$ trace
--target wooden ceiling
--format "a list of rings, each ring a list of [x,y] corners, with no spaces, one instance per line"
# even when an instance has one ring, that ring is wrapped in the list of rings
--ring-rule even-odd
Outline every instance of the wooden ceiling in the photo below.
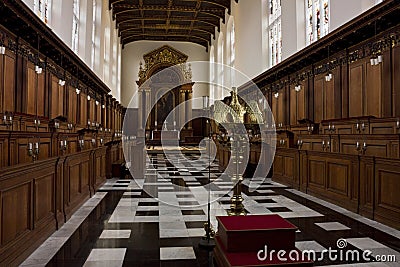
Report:
[[[109,0],[109,6],[112,11],[113,18],[116,22],[119,35],[123,46],[131,42],[142,40],[165,41],[183,41],[197,43],[207,48],[211,41],[212,36],[214,36],[216,27],[220,30],[220,21],[224,23],[226,9],[230,14],[231,8],[231,0],[130,0]]]

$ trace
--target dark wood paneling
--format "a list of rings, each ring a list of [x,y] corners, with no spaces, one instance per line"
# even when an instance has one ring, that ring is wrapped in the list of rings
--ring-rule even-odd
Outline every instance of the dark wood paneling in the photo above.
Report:
[[[374,218],[379,221],[383,222],[394,227],[399,228],[400,222],[400,194],[398,194],[398,188],[400,188],[400,166],[397,161],[390,160],[386,159],[381,159],[377,158],[375,168],[375,209]]]
[[[1,105],[0,112],[9,111],[14,112],[15,110],[15,55],[8,51],[5,55],[0,55],[0,71],[1,75],[0,79],[3,90],[0,90]]]
[[[314,86],[314,122],[318,123],[322,121],[324,118],[324,78],[322,74],[321,76],[315,77]]]
[[[375,66],[371,66],[369,62],[366,65],[365,95],[365,103],[364,116],[372,116],[381,117],[382,113],[382,105],[384,104],[382,101],[382,78],[381,80],[382,72],[382,64]]]
[[[363,115],[363,106],[364,98],[363,94],[364,82],[364,66],[363,62],[356,62],[349,65],[349,117],[357,117]]]

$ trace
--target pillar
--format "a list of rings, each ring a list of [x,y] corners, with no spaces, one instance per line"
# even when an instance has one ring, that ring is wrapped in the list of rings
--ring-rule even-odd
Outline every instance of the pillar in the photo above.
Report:
[[[191,119],[192,117],[192,93],[191,89],[188,93],[188,118]],[[188,125],[188,129],[192,129],[192,121],[189,121]]]
[[[185,124],[186,103],[187,104],[185,101],[185,92],[186,91],[182,90],[180,92],[180,97],[179,104],[183,104],[180,109],[180,127],[183,127]]]

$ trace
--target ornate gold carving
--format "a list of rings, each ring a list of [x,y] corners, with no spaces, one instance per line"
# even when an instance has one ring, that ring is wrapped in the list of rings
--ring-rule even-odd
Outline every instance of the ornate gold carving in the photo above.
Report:
[[[245,111],[241,104],[239,102],[237,95],[237,89],[234,87],[231,93],[232,99],[230,104],[230,108],[234,111],[235,114],[230,114],[233,116],[234,122],[243,122],[243,116],[245,113]]]
[[[190,64],[186,64],[188,56],[173,48],[167,45],[161,47],[150,52],[143,56],[145,62],[144,67],[141,61],[139,68],[139,84],[143,83],[147,79],[149,79],[152,71],[154,70],[155,66],[161,65],[162,66],[179,66],[184,82],[190,82],[192,78],[192,73]]]

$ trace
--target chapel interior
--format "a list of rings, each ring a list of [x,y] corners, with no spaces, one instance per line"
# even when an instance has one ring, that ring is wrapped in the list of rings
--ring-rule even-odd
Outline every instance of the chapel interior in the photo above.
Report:
[[[220,267],[243,266],[400,266],[400,0],[56,0],[1,0],[0,5],[0,266],[216,266]]]

